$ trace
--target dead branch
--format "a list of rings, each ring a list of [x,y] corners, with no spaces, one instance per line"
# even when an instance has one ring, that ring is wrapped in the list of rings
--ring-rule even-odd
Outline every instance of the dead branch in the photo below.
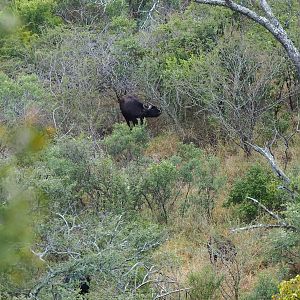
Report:
[[[283,228],[291,230],[295,230],[296,229],[294,226],[286,224],[287,225],[281,224],[254,224],[256,225],[251,225],[243,227],[237,228],[233,228],[229,230],[231,231],[229,232],[234,233],[242,231],[257,229],[268,229],[279,228]]]
[[[246,199],[248,199],[252,201],[256,204],[263,209],[274,218],[281,224],[283,225],[287,225],[278,215],[271,211],[265,206],[257,200],[251,197],[246,197]]]
[[[267,159],[273,171],[279,179],[283,180],[288,186],[291,182],[289,178],[278,165],[273,155],[268,147],[263,148],[253,144],[246,142],[246,143],[263,156]]]
[[[191,289],[189,288],[181,288],[183,289],[178,289],[164,293],[155,297],[154,300],[163,298],[169,295],[177,293],[184,292],[184,291],[187,292]]]
[[[287,223],[276,214],[268,209],[267,207],[262,204],[257,200],[251,197],[246,197],[246,199],[248,199],[252,201],[267,212],[270,215],[278,221],[278,224],[260,224],[250,225],[243,227],[232,229],[230,229],[230,232],[233,233],[241,231],[256,229],[266,229],[279,228],[283,228],[291,230],[296,230],[296,227],[293,226]]]

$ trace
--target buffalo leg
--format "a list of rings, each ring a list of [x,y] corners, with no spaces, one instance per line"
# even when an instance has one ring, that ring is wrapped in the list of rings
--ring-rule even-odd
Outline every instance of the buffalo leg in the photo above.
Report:
[[[126,120],[127,125],[128,125],[131,129],[130,122],[129,120]]]
[[[132,120],[133,124],[133,126],[134,126],[138,125],[138,121],[139,120],[136,119]]]

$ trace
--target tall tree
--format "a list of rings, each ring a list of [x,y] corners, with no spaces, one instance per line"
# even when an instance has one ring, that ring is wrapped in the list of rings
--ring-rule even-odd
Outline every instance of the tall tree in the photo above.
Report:
[[[261,15],[253,10],[243,5],[231,0],[195,0],[196,3],[213,5],[226,7],[247,17],[251,19],[265,28],[281,43],[285,50],[288,56],[294,65],[296,69],[298,78],[300,78],[300,53],[298,49],[288,35],[279,21],[275,16],[270,6],[266,0],[259,0],[259,8],[263,11],[264,15]]]

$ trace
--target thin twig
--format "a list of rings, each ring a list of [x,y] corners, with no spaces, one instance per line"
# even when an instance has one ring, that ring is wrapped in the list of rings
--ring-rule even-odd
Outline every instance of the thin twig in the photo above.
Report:
[[[191,289],[189,288],[181,288],[183,289],[179,289],[167,292],[162,294],[155,297],[154,300],[163,298],[167,296],[175,293],[179,293],[183,291],[188,291]]]

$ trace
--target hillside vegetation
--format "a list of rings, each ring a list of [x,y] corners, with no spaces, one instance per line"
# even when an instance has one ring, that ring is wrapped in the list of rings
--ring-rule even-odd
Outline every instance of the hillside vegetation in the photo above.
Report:
[[[299,71],[288,50],[269,30],[234,9],[199,3],[212,1],[154,0],[1,0],[0,8],[0,299],[26,300],[120,299],[263,300],[269,299],[284,300],[300,299],[300,162]],[[300,2],[295,0],[243,1],[224,1],[225,5],[239,4],[281,26],[295,48],[300,49]],[[138,96],[143,103],[152,103],[163,110],[158,118],[147,119],[146,124],[128,128],[120,110],[117,98],[125,94]]]

